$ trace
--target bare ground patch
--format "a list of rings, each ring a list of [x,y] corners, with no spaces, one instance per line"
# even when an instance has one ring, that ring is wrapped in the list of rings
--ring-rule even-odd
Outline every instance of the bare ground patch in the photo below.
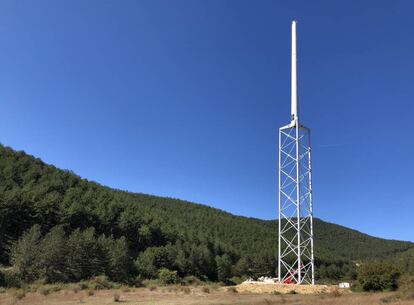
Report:
[[[274,283],[252,282],[245,282],[241,284],[234,287],[240,292],[253,293],[274,293],[287,294],[291,293],[306,294],[311,294],[330,293],[338,290],[336,286],[320,285],[300,285],[284,284]],[[345,293],[345,291],[342,292]]]
[[[71,290],[65,290],[51,293],[47,295],[43,295],[39,293],[29,292],[20,300],[16,300],[14,296],[14,292],[9,290],[5,293],[0,294],[0,305],[17,304],[38,305],[71,305],[78,304],[95,305],[118,304],[143,305],[224,305],[232,304],[251,305],[277,305],[281,304],[294,305],[380,305],[389,304],[414,305],[414,300],[396,301],[392,301],[392,293],[377,293],[373,294],[365,293],[349,293],[340,295],[329,293],[323,293],[314,295],[308,294],[304,295],[298,294],[292,295],[288,294],[274,295],[267,293],[256,293],[238,292],[212,288],[207,290],[203,286],[183,288],[179,286],[169,286],[165,287],[159,287],[155,290],[150,290],[146,288],[132,288],[127,291],[121,289],[105,290],[96,290],[93,295],[88,295],[87,291],[83,291],[75,292]],[[115,302],[114,297],[115,293],[120,295],[119,302]],[[384,300],[389,300],[385,303],[384,304]]]

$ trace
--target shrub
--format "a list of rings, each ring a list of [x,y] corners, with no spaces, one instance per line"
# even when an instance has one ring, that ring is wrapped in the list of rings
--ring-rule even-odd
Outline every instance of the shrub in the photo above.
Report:
[[[358,280],[363,290],[368,291],[372,291],[395,290],[397,287],[397,281],[399,274],[398,270],[392,265],[388,263],[376,262],[370,262],[362,265],[358,271]]]
[[[57,283],[55,284],[50,286],[50,290],[54,292],[57,292],[63,289],[64,288],[64,284],[62,283]]]
[[[238,292],[236,288],[234,287],[228,287],[227,290],[228,292],[237,293]]]
[[[182,291],[186,294],[190,294],[191,293],[191,289],[189,287],[186,287],[182,288]]]
[[[122,286],[121,288],[122,292],[129,292],[132,290],[127,286]]]
[[[114,302],[120,302],[121,297],[119,293],[115,293],[114,292],[113,297]]]
[[[135,267],[137,268],[137,272],[146,278],[154,278],[158,276],[160,268],[165,268],[172,265],[172,261],[170,253],[168,248],[162,246],[160,247],[148,247],[145,251],[140,254],[135,262]]]
[[[94,295],[94,291],[90,289],[86,291],[86,295],[89,296],[93,296]]]
[[[19,300],[23,299],[26,295],[26,292],[23,290],[18,290],[14,293],[14,297],[18,300]]]
[[[169,292],[173,292],[177,293],[177,292],[179,288],[176,286],[169,286],[167,291]]]
[[[142,283],[144,287],[148,288],[151,291],[156,290],[159,285],[160,287],[160,281],[158,280],[144,280]]]
[[[222,285],[221,285],[218,283],[211,283],[209,286],[210,289],[214,290],[218,290]]]
[[[243,277],[233,276],[233,277],[229,279],[229,282],[237,285],[240,284],[245,281],[245,278]]]
[[[109,279],[105,276],[98,276],[96,277],[95,277],[91,280],[88,283],[89,288],[96,290],[108,289],[115,288],[115,283],[112,282],[108,280]]]
[[[296,294],[298,293],[294,290],[290,290],[287,294]]]
[[[0,270],[0,287],[2,287],[6,286],[5,276],[2,270]]]
[[[201,290],[203,293],[210,293],[210,288],[206,286],[203,286]]]
[[[79,285],[75,285],[72,287],[72,291],[75,293],[78,293],[81,289]]]
[[[0,294],[3,293],[7,292],[5,291],[7,290],[3,287],[0,287]]]
[[[50,289],[47,287],[41,287],[38,289],[38,293],[44,296],[46,296],[50,294]]]
[[[7,287],[14,287],[19,288],[22,286],[22,282],[16,269],[14,268],[11,268],[3,270],[4,280]]]
[[[187,276],[183,278],[182,283],[185,285],[196,285],[196,286],[201,284],[201,283],[200,279],[195,276],[191,275],[192,276]]]
[[[166,268],[162,268],[159,270],[158,277],[161,283],[166,285],[168,284],[172,284],[176,283],[178,278],[177,273],[177,271],[173,271]]]
[[[141,276],[139,276],[135,277],[134,279],[132,279],[130,284],[136,287],[140,287],[144,286],[144,282]]]
[[[402,275],[398,281],[398,285],[399,289],[398,290],[398,294],[401,299],[408,300],[414,300],[414,276],[410,275]]]
[[[271,294],[274,295],[281,295],[281,292],[274,290],[276,291],[272,291]]]

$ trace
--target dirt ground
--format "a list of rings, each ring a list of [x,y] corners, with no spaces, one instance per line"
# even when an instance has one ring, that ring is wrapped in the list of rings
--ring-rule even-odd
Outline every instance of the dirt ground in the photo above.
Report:
[[[329,293],[335,290],[338,291],[337,286],[317,285],[297,285],[272,283],[254,282],[244,282],[236,287],[238,292],[255,293],[272,293],[277,292],[283,294],[287,294],[293,291],[299,294],[310,294]],[[344,289],[341,293],[346,293],[349,291]]]
[[[149,305],[213,305],[211,304],[220,305],[235,304],[248,305],[276,305],[280,304],[303,305],[376,305],[385,304],[414,305],[414,300],[408,301],[400,301],[392,299],[393,293],[377,293],[373,294],[361,293],[348,293],[344,294],[324,293],[313,295],[302,295],[298,294],[280,295],[274,295],[266,293],[256,293],[236,292],[221,288],[209,288],[209,292],[205,287],[159,287],[154,290],[146,288],[141,288],[118,290],[104,290],[89,292],[90,296],[86,290],[77,292],[70,290],[64,290],[56,292],[52,292],[47,295],[42,295],[38,292],[27,293],[24,297],[19,300],[15,297],[19,292],[10,290],[0,294],[0,304],[3,305],[29,304],[34,305],[69,305],[76,304],[99,305],[112,304]],[[119,303],[114,301],[114,297],[117,293],[120,297]]]

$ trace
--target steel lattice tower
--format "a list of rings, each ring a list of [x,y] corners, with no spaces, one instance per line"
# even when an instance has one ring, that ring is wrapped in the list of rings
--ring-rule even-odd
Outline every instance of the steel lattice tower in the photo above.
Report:
[[[312,190],[312,183],[310,129],[299,123],[299,116],[297,78],[297,54],[296,21],[292,21],[292,63],[291,86],[291,123],[279,129],[279,231],[278,240],[279,244],[278,253],[278,278],[280,283],[314,284],[313,225]]]

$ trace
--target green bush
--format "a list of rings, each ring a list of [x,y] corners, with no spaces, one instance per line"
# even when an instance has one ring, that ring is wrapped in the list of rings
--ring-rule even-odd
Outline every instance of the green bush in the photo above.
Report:
[[[88,283],[85,289],[88,288],[90,288],[96,290],[100,290],[107,289],[116,288],[116,284],[108,280],[108,277],[104,276],[98,276],[88,281]]]
[[[18,300],[19,300],[23,299],[26,295],[26,292],[23,290],[18,290],[14,293],[14,297]]]
[[[46,296],[50,294],[50,288],[46,287],[41,287],[38,289],[38,293],[44,296]]]
[[[166,268],[162,268],[159,270],[158,277],[158,278],[162,284],[166,285],[171,284],[175,284],[177,281],[178,280],[177,271],[173,271]]]
[[[142,285],[147,288],[151,291],[153,291],[157,289],[157,287],[161,285],[159,280],[158,279],[156,280],[146,280],[142,281]]]
[[[142,277],[140,276],[136,276],[135,278],[131,279],[130,283],[128,284],[131,286],[139,287],[143,287],[144,285],[144,281]]]
[[[89,286],[88,282],[83,281],[79,283],[79,288],[82,290],[88,289],[89,287]]]
[[[372,291],[395,290],[397,287],[397,280],[399,276],[399,272],[392,264],[380,262],[369,262],[371,263],[366,263],[361,266],[358,271],[358,281],[364,291]]]
[[[57,284],[49,285],[48,284],[49,289],[54,292],[56,292],[60,291],[65,288],[65,284],[61,283],[55,283]]]
[[[0,270],[0,287],[5,287],[6,285],[5,276],[2,270]]]
[[[139,274],[146,278],[152,279],[157,277],[159,274],[159,270],[163,268],[168,268],[172,266],[172,258],[168,247],[149,247],[139,255],[135,262],[135,266]]]
[[[8,287],[13,287],[18,288],[22,287],[22,282],[20,277],[16,269],[14,268],[10,268],[3,270],[4,280],[7,288]]]
[[[198,277],[194,276],[187,276],[183,278],[182,283],[182,284],[187,285],[199,285],[201,284],[201,280]]]
[[[401,299],[412,300],[414,300],[414,276],[412,275],[404,275],[399,278],[398,283],[398,293]]]
[[[238,285],[245,281],[247,279],[244,277],[233,276],[233,277],[229,279],[229,282],[234,284]]]

